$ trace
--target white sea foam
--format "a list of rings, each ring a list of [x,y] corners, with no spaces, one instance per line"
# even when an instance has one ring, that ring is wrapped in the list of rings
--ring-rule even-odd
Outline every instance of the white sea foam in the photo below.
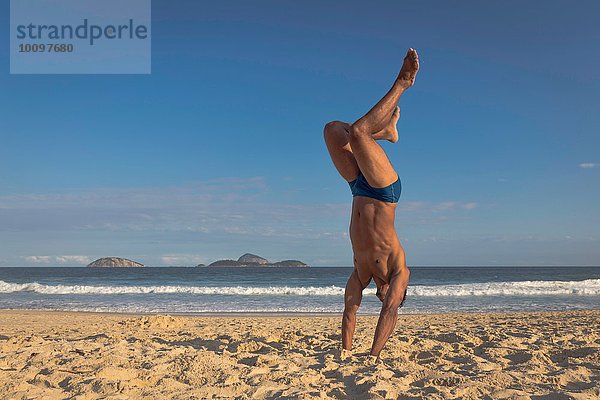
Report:
[[[101,286],[75,285],[46,285],[35,282],[19,284],[0,281],[0,293],[29,292],[34,292],[42,294],[163,294],[178,294],[223,295],[284,295],[317,296],[343,295],[344,289],[336,286],[318,287],[311,286],[305,287],[272,286],[264,287],[232,286],[221,286],[217,287],[203,286]]]
[[[419,286],[417,285],[410,287],[408,293],[414,296],[517,296],[556,295],[600,295],[600,279],[588,279],[580,281],[526,281],[504,282],[475,283],[450,285],[428,286]]]
[[[81,285],[48,285],[35,282],[23,283],[13,283],[0,281],[0,293],[33,292],[43,294],[71,294],[82,295],[105,294],[178,294],[219,295],[235,295],[264,296],[284,295],[307,296],[343,296],[344,288],[337,286],[318,287],[314,286],[299,287],[281,286],[265,286],[259,287],[237,286],[221,286],[217,287],[203,286],[95,286]],[[527,281],[476,283],[449,285],[409,285],[408,295],[413,296],[433,297],[444,296],[518,296],[557,295],[600,295],[600,279],[589,279],[580,281]],[[367,288],[363,294],[372,294],[376,292],[375,288]]]

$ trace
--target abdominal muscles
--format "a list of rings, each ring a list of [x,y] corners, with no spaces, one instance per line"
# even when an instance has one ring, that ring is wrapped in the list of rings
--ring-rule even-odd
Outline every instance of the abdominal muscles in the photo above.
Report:
[[[354,253],[355,265],[362,270],[362,275],[370,271],[369,275],[387,275],[388,269],[395,269],[400,264],[404,264],[404,253],[396,234],[394,223],[396,204],[382,202],[378,200],[357,196],[353,202],[350,229],[350,236]]]

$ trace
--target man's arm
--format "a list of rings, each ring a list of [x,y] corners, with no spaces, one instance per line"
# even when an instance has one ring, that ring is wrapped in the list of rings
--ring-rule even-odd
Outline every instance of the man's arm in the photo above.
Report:
[[[401,271],[391,277],[388,291],[385,296],[376,329],[373,343],[370,354],[376,356],[378,356],[387,341],[394,330],[397,319],[398,309],[404,298],[408,282],[408,268],[402,268]]]
[[[356,322],[356,314],[362,299],[362,292],[364,287],[359,278],[355,268],[348,281],[345,289],[344,300],[345,304],[342,322],[342,348],[345,350],[351,350],[352,346],[352,340],[354,335]]]

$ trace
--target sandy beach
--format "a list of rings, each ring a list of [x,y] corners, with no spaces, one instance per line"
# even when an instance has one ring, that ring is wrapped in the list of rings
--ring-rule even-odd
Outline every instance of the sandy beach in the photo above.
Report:
[[[592,399],[600,396],[600,311],[419,315],[400,315],[397,327],[378,364],[372,365],[364,354],[369,349],[376,321],[376,316],[359,316],[353,358],[340,360],[340,318],[336,316],[155,316],[66,312],[4,311],[0,312],[0,392],[5,399],[125,399],[148,398],[203,399],[207,398],[378,399],[447,399]]]

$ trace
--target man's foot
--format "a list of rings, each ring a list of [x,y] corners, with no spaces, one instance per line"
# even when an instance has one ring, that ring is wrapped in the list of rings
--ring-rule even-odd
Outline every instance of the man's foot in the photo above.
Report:
[[[415,49],[410,48],[405,56],[401,70],[397,79],[401,85],[407,89],[413,85],[416,77],[417,72],[419,68],[419,64],[418,55]]]
[[[396,125],[400,117],[400,111],[399,107],[396,107],[391,117],[387,126],[382,130],[373,134],[372,136],[374,140],[387,140],[393,143],[398,142],[398,133]]]

